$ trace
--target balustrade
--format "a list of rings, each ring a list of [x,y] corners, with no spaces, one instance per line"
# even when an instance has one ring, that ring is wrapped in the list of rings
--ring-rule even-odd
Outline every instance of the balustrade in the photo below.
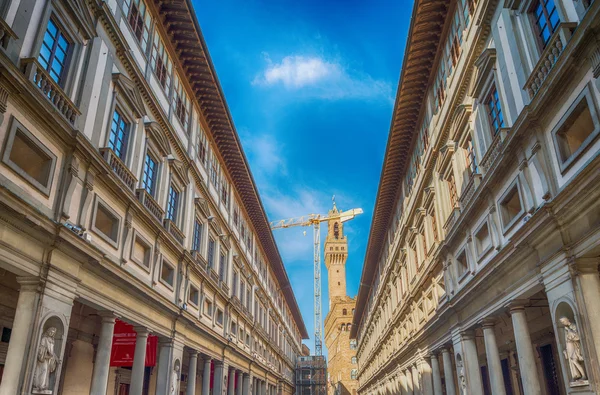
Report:
[[[116,155],[112,149],[106,147],[98,150],[108,163],[114,172],[125,184],[133,193],[137,180],[133,173],[129,170],[123,161]]]
[[[24,73],[33,84],[38,87],[41,91],[49,100],[61,115],[65,117],[70,124],[75,125],[77,118],[81,113],[77,107],[68,97],[60,86],[52,79],[50,75],[39,63],[34,57],[21,60],[24,67]]]
[[[531,99],[534,97],[539,90],[556,63],[571,37],[572,33],[577,25],[576,23],[570,22],[568,23],[561,23],[549,40],[538,61],[526,83],[524,88],[528,93]]]

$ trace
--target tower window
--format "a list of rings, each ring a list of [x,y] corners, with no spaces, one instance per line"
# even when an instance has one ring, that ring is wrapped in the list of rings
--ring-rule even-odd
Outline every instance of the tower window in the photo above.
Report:
[[[337,223],[334,223],[334,235],[335,239],[339,239],[339,223],[335,222]]]

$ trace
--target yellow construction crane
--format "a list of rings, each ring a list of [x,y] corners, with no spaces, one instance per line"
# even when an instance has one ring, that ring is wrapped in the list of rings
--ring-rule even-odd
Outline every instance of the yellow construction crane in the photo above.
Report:
[[[313,226],[314,246],[314,312],[315,318],[314,326],[315,336],[314,340],[315,344],[315,355],[322,356],[322,324],[321,301],[321,250],[320,246],[321,242],[320,233],[320,223],[336,219],[340,222],[345,222],[354,218],[358,215],[363,213],[362,209],[358,208],[345,211],[337,211],[334,199],[334,208],[330,213],[325,215],[317,214],[311,214],[300,217],[269,222],[271,229],[281,229],[302,226]]]

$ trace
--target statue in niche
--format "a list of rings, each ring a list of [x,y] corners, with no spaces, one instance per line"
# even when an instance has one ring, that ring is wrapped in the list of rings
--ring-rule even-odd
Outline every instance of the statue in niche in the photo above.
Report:
[[[52,394],[52,390],[48,388],[50,384],[50,374],[55,372],[60,362],[57,356],[54,352],[54,337],[57,331],[55,327],[49,327],[43,334],[37,351],[33,382],[33,393],[38,394]]]
[[[584,365],[583,366],[584,359],[581,352],[581,340],[576,325],[569,320],[568,318],[563,316],[559,320],[564,327],[565,333],[565,350],[563,350],[564,356],[568,361],[572,379],[574,381],[586,380],[587,378]]]
[[[171,382],[170,395],[176,395],[178,390],[178,383],[180,375],[179,376],[179,371],[180,369],[178,364],[176,364],[174,368],[172,373]]]
[[[458,376],[459,384],[461,392],[461,394],[466,394],[467,388],[466,380],[465,376],[464,365],[461,358],[457,358]]]

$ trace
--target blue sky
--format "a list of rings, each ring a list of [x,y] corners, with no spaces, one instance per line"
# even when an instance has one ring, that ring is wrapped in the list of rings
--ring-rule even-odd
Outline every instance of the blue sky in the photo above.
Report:
[[[347,264],[348,295],[353,296],[357,293],[398,80],[412,5],[411,0],[332,1],[320,0],[234,0],[202,1],[196,0],[194,4],[202,30],[270,221],[313,213],[328,213],[334,194],[339,209],[362,208],[365,213],[345,226],[349,241],[349,256]],[[275,236],[311,338],[306,344],[313,350],[312,228],[298,228],[275,231]],[[328,300],[326,270],[323,264],[323,319],[328,311]]]

